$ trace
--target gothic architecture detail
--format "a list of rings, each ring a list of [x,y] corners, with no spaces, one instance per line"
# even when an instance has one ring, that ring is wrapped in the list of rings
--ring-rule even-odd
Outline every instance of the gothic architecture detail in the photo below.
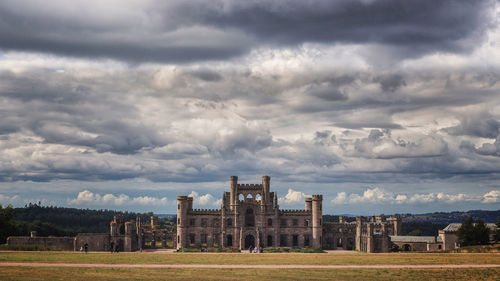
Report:
[[[221,209],[213,210],[207,210],[193,209],[191,197],[183,196],[177,196],[177,248],[191,247],[197,244],[205,244],[210,247],[220,246],[225,247],[236,247],[242,249],[247,249],[251,247],[273,247],[280,246],[321,248],[322,234],[322,195],[314,195],[306,200],[306,210],[280,210],[276,193],[270,191],[270,176],[262,176],[262,184],[239,184],[237,176],[231,176],[230,181],[230,191],[223,194]]]
[[[204,244],[208,247],[235,247],[241,249],[247,249],[251,247],[281,247],[339,249],[356,249],[369,252],[389,252],[390,235],[401,235],[401,219],[397,217],[386,218],[382,216],[370,218],[358,217],[356,222],[347,222],[345,217],[339,217],[339,221],[324,223],[322,213],[323,195],[313,195],[305,199],[305,210],[280,210],[278,203],[278,197],[276,193],[270,191],[270,176],[262,176],[262,184],[238,184],[238,176],[230,176],[230,191],[223,193],[221,209],[193,209],[193,198],[186,196],[177,196],[177,248],[186,248]]]

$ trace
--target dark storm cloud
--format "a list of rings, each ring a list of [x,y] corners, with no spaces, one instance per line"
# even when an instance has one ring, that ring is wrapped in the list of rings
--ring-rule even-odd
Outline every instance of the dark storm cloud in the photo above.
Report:
[[[195,77],[201,80],[209,82],[216,82],[222,80],[222,76],[218,73],[207,68],[203,68],[203,69],[194,70],[189,72],[188,73],[194,77]]]
[[[454,135],[466,135],[487,138],[496,138],[499,134],[500,122],[494,118],[487,112],[482,112],[478,114],[469,113],[471,114],[462,117],[459,125],[452,127],[442,129],[448,133]]]
[[[397,90],[397,89],[401,87],[406,86],[406,83],[402,75],[396,74],[395,75],[381,76],[375,78],[374,81],[375,82],[379,83],[381,88],[384,92],[393,92]]]
[[[317,0],[313,1],[181,1],[164,3],[160,1],[146,2],[142,8],[129,3],[116,3],[120,8],[99,3],[84,2],[4,1],[0,3],[0,46],[4,49],[53,53],[62,55],[86,57],[105,57],[134,62],[154,61],[169,62],[186,62],[202,60],[222,60],[242,55],[259,46],[295,46],[308,42],[331,43],[373,43],[400,48],[399,52],[412,57],[425,53],[438,51],[459,52],[471,50],[489,26],[492,1],[427,0],[413,1],[387,0],[373,1],[352,0],[330,1]]]
[[[102,93],[102,89],[96,91],[73,80],[71,76],[59,75],[50,71],[37,70],[18,75],[8,72],[0,72],[0,81],[3,85],[0,89],[0,100],[10,104],[10,107],[1,109],[5,117],[0,119],[0,134],[24,130],[28,130],[40,137],[47,143],[85,146],[93,148],[100,152],[111,152],[119,154],[133,154],[142,149],[149,149],[167,144],[166,139],[160,136],[155,129],[146,127],[132,121],[137,112],[133,106],[122,102],[111,94]]]

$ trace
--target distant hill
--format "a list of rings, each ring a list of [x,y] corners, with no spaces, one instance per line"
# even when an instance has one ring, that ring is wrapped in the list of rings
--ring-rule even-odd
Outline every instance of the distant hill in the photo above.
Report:
[[[453,212],[439,212],[420,214],[402,214],[403,222],[429,222],[441,224],[458,223],[462,222],[469,217],[471,217],[475,220],[481,220],[487,223],[493,223],[497,222],[500,215],[500,210],[493,211],[475,210],[469,210],[471,211],[461,212],[457,211]]]

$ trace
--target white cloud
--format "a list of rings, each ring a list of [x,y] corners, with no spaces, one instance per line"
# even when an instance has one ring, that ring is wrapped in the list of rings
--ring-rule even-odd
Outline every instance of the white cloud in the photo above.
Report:
[[[165,206],[167,203],[167,198],[165,197],[160,198],[145,196],[131,198],[127,195],[123,194],[117,195],[109,194],[101,195],[97,193],[94,193],[88,190],[84,190],[78,194],[77,198],[68,201],[69,205],[82,206],[138,206]]]
[[[335,198],[330,201],[334,204],[345,204],[347,201],[347,193],[345,192],[339,192]]]
[[[202,206],[212,205],[213,206],[220,206],[220,205],[222,201],[219,199],[220,200],[215,200],[215,199],[211,194],[207,194],[203,195],[200,196],[198,192],[194,191],[193,191],[187,196],[193,197],[193,202],[194,206],[192,207],[196,208],[197,205]]]
[[[498,190],[493,190],[483,195],[483,199],[482,202],[485,203],[495,203],[500,202],[500,191]]]
[[[306,195],[303,193],[299,191],[296,191],[292,189],[288,189],[288,190],[287,194],[283,197],[279,198],[279,202],[281,203],[288,204],[293,204],[301,202],[305,200]]]
[[[445,203],[472,202],[495,203],[500,201],[500,191],[496,190],[493,190],[481,196],[469,195],[461,193],[459,194],[447,194],[443,192],[437,193],[419,193],[410,195],[404,194],[395,194],[391,192],[388,192],[381,188],[376,187],[367,189],[361,194],[354,193],[347,195],[347,192],[339,192],[330,202],[334,204],[358,204],[363,203],[386,204],[402,204],[406,203],[413,204],[423,204],[436,202]]]

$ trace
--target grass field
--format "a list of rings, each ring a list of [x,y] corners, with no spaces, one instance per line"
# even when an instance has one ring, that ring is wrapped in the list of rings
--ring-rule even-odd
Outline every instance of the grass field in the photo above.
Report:
[[[99,252],[86,254],[77,252],[0,252],[0,261],[23,262],[53,262],[76,263],[97,263],[116,264],[120,263],[143,264],[240,264],[257,265],[261,264],[286,265],[362,265],[387,265],[391,264],[404,265],[454,264],[500,264],[500,255],[492,253],[477,254],[473,253],[464,254],[446,253],[404,253],[370,254],[363,253],[355,254],[313,254],[291,253],[265,254],[195,253],[115,253]]]
[[[470,280],[498,280],[500,273],[500,268],[476,269],[360,269],[316,269],[312,270],[296,269],[182,269],[156,269],[92,268],[29,268],[5,267],[0,270],[0,280],[123,280],[302,280],[306,279],[311,280]]]
[[[244,269],[176,268],[104,268],[92,267],[88,268],[72,267],[23,267],[9,266],[0,268],[0,280],[111,280],[115,279],[132,280],[275,280],[302,280],[306,279],[319,280],[429,280],[500,280],[500,268],[467,268],[445,269],[304,269],[276,269],[272,268]],[[378,254],[355,253],[346,254],[258,254],[176,253],[91,253],[87,254],[76,252],[0,252],[0,262],[86,263],[121,264],[184,264],[255,265],[406,265],[483,264],[500,264],[500,255],[492,253],[473,254],[435,253],[400,253]]]

